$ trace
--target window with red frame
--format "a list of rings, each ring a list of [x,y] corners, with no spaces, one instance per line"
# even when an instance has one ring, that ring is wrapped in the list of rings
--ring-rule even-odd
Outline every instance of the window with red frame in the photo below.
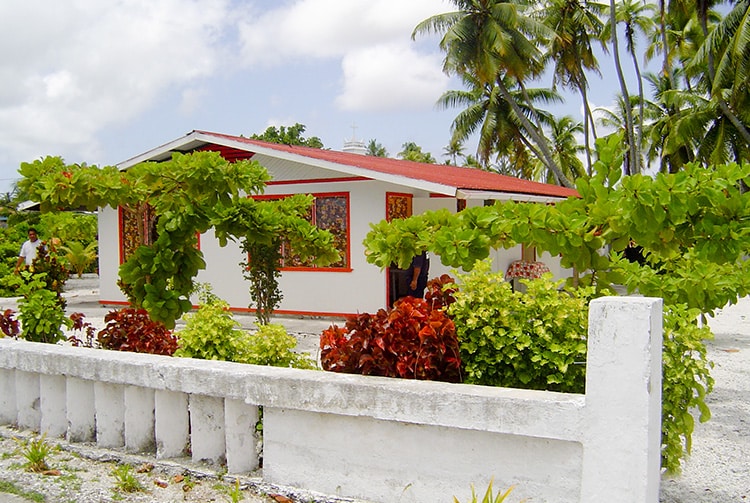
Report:
[[[119,208],[120,255],[120,263],[124,263],[135,251],[141,245],[150,245],[157,238],[156,227],[156,223],[157,219],[150,205],[145,204],[121,206]]]
[[[340,260],[325,267],[317,266],[310,260],[302,260],[294,251],[288,241],[282,239],[282,253],[281,269],[350,270],[349,221],[349,193],[319,193],[313,194],[314,202],[305,218],[320,229],[329,231],[333,235],[334,247],[339,252]],[[287,196],[266,196],[259,199],[277,199]]]
[[[137,205],[119,206],[120,258],[120,263],[124,263],[135,251],[140,245],[151,245],[158,237],[156,226],[158,219],[151,206],[147,203]],[[197,244],[197,248],[200,249],[200,234],[196,234]]]

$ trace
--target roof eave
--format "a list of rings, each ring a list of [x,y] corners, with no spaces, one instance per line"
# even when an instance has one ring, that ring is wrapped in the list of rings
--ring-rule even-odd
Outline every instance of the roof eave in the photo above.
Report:
[[[493,200],[506,201],[529,202],[553,204],[567,199],[567,197],[555,196],[549,196],[520,193],[492,191],[465,189],[458,189],[455,196],[460,199],[473,200]]]

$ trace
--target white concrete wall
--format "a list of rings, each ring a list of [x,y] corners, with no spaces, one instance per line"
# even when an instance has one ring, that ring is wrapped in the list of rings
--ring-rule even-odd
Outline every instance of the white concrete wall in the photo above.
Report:
[[[152,451],[159,457],[179,456],[190,444],[194,461],[224,462],[232,473],[246,472],[258,466],[254,437],[259,405],[264,407],[263,479],[268,482],[383,503],[445,501],[453,495],[466,502],[472,483],[481,491],[492,477],[498,490],[516,484],[515,498],[538,502],[630,503],[658,501],[660,440],[661,366],[661,299],[609,297],[591,302],[586,395],[581,395],[338,374],[78,348],[0,339],[0,381],[5,391],[0,397],[0,422],[67,435],[71,442],[87,436],[86,424],[94,424],[96,440],[101,446]],[[64,392],[66,399],[45,405],[48,394]],[[58,424],[68,418],[68,429]]]

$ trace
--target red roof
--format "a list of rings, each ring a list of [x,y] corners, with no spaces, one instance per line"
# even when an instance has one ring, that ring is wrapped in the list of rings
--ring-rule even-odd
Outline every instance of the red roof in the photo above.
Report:
[[[342,165],[358,167],[365,170],[435,183],[462,189],[472,190],[506,192],[557,197],[578,197],[578,191],[569,188],[526,180],[473,168],[460,167],[416,162],[300,146],[295,146],[271,143],[247,138],[204,131],[194,131],[199,134],[279,151]]]

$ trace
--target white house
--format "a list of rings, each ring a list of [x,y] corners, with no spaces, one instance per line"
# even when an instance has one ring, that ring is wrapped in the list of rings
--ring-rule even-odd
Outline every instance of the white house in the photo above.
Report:
[[[202,131],[193,132],[118,164],[122,170],[144,161],[165,161],[175,152],[187,153],[197,150],[219,151],[228,161],[251,158],[265,166],[272,178],[266,189],[265,196],[279,196],[302,193],[315,195],[313,217],[317,225],[328,229],[335,235],[343,260],[329,267],[313,267],[287,258],[279,281],[284,297],[277,313],[325,316],[339,316],[364,312],[372,313],[388,305],[391,287],[388,272],[366,262],[362,243],[372,223],[441,208],[457,211],[465,207],[483,205],[488,200],[512,200],[542,203],[552,203],[577,194],[574,190],[552,185],[533,182],[468,168],[428,164],[335,151],[268,143],[241,137]],[[211,283],[215,294],[226,300],[235,310],[247,310],[250,303],[249,284],[243,277],[240,265],[243,257],[239,246],[231,243],[222,249],[211,231],[200,237],[200,245],[208,267],[198,275],[197,281]],[[127,216],[120,210],[105,207],[99,214],[100,302],[104,304],[124,304],[127,300],[117,286],[117,272],[127,245]],[[514,249],[496,251],[493,258],[496,269],[504,271],[514,262],[523,258],[521,246]],[[539,258],[555,275],[564,275],[556,258],[545,256]],[[430,278],[451,272],[433,256],[430,268]]]

